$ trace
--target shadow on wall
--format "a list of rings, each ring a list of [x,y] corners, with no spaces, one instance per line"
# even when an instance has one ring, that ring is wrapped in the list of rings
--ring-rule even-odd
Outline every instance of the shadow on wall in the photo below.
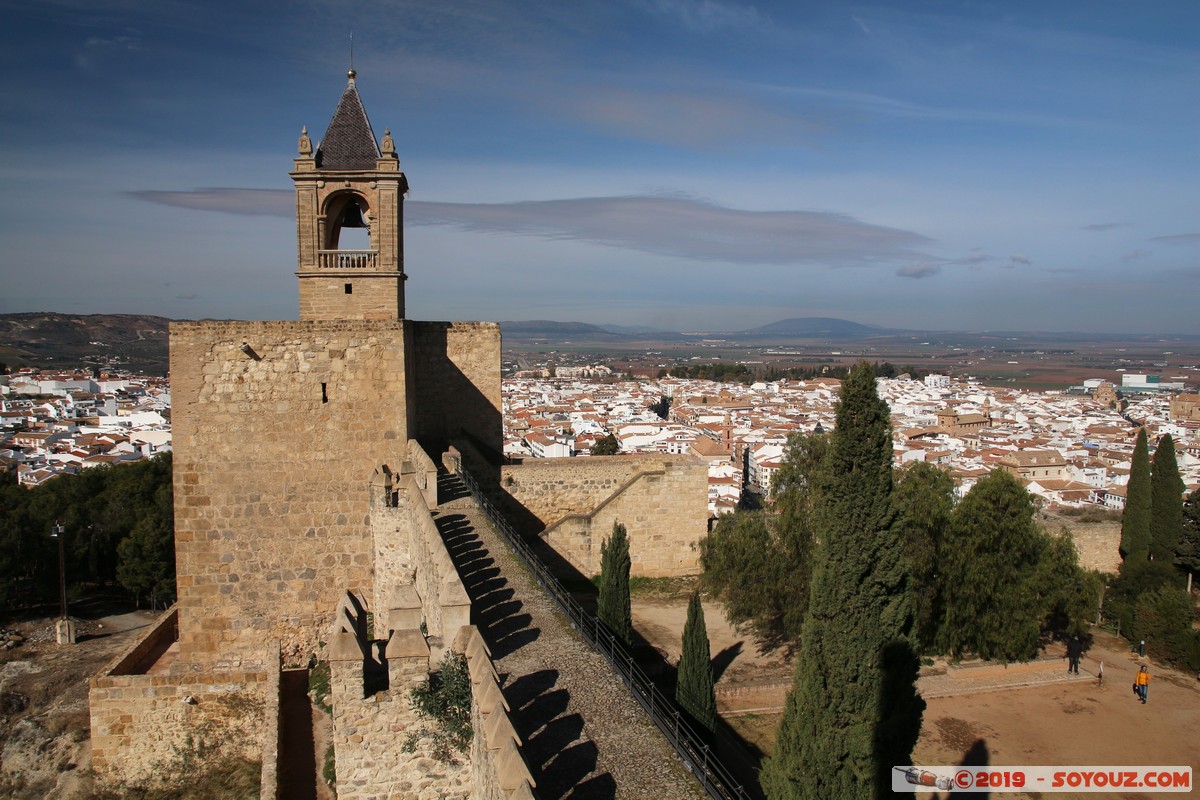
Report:
[[[491,323],[412,322],[415,370],[414,403],[416,437],[429,453],[441,453],[448,441],[466,438],[494,465],[498,465],[502,446],[500,355],[500,333],[498,325]]]

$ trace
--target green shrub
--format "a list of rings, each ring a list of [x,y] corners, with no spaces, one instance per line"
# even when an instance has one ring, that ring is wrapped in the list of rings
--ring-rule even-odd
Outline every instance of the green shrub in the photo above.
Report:
[[[1191,658],[1196,638],[1192,628],[1194,614],[1192,600],[1184,589],[1170,586],[1162,586],[1142,595],[1138,600],[1134,622],[1134,631],[1136,638],[1145,640],[1147,653],[1154,658],[1180,666],[1186,666]]]
[[[424,727],[408,736],[403,749],[407,752],[414,752],[418,740],[427,736],[433,740],[433,757],[444,762],[452,762],[454,750],[464,754],[473,737],[471,718],[471,682],[466,660],[463,655],[451,652],[446,654],[438,665],[438,670],[430,674],[425,684],[413,688],[410,701],[420,717],[436,724],[434,729]]]

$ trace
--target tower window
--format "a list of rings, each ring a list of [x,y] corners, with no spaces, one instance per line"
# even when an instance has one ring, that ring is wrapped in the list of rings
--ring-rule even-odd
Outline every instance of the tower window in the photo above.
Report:
[[[344,283],[344,293],[348,295],[352,294],[353,290],[352,283]]]
[[[321,401],[323,404],[328,402],[327,389],[327,385],[324,381],[321,384]]]

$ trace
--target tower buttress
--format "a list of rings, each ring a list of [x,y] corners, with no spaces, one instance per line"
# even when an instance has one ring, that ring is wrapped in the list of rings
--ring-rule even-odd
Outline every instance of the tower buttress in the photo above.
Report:
[[[404,319],[403,199],[409,185],[400,168],[390,130],[386,131],[381,146],[377,142],[356,87],[356,73],[350,69],[347,85],[322,140],[314,150],[306,128],[302,131],[291,177],[296,186],[300,320],[361,319]],[[366,231],[356,243],[346,231]]]

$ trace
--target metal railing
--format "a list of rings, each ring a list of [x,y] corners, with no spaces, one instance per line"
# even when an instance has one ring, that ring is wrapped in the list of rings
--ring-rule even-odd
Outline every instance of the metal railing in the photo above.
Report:
[[[359,269],[372,270],[376,268],[378,259],[378,252],[373,250],[318,250],[318,269]]]
[[[483,493],[471,474],[462,466],[461,458],[451,455],[455,470],[493,526],[514,552],[519,555],[538,583],[566,616],[573,629],[609,662],[618,677],[683,760],[685,766],[714,800],[748,800],[753,797],[712,751],[711,737],[696,729],[672,697],[662,692],[634,661],[633,656],[616,636],[572,596],[525,539],[519,535]]]

